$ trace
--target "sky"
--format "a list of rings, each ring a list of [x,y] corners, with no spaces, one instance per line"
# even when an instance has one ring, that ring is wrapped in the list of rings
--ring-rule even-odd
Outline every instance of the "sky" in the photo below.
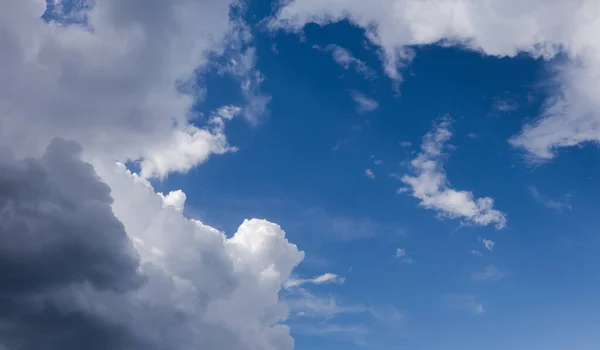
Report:
[[[594,350],[600,348],[600,290],[596,204],[600,194],[597,144],[600,140],[600,46],[595,35],[600,29],[600,3],[592,0],[418,0],[228,0],[46,0],[0,1],[0,241],[0,350],[61,349],[132,349],[313,350],[328,349],[487,350]]]

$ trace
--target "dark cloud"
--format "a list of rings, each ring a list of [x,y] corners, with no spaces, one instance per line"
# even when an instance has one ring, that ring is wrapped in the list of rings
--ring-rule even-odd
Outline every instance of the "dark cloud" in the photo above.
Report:
[[[139,259],[121,223],[114,215],[111,208],[110,188],[99,179],[92,166],[78,159],[81,149],[77,143],[54,139],[40,159],[10,160],[0,161],[0,275],[0,345],[12,350],[29,349],[103,349],[118,348],[113,343],[125,338],[125,330],[101,318],[89,309],[81,308],[75,302],[68,299],[76,296],[76,289],[82,286],[95,292],[122,293],[140,286],[144,279],[138,274]]]

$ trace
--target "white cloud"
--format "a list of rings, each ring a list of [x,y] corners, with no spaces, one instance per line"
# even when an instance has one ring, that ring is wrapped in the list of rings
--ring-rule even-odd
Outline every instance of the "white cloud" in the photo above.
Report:
[[[225,54],[229,57],[227,63],[218,67],[222,73],[227,73],[234,77],[238,80],[246,104],[240,111],[243,117],[250,122],[255,125],[259,123],[260,117],[267,113],[267,106],[271,100],[271,96],[260,91],[260,88],[265,78],[261,72],[255,67],[257,58],[256,53],[256,49],[248,44],[252,37],[246,25],[242,23],[237,25],[235,38]]]
[[[496,243],[493,241],[489,239],[481,239],[481,241],[485,248],[486,249],[490,251],[493,251],[494,247]]]
[[[315,295],[302,288],[287,290],[292,293],[284,294],[284,299],[290,307],[291,316],[290,323],[295,331],[312,335],[335,336],[341,337],[363,345],[367,342],[366,335],[371,332],[371,328],[392,328],[397,331],[406,324],[406,316],[392,306],[377,307],[348,303],[332,295],[324,297]],[[357,323],[353,320],[354,316],[359,316],[364,323]],[[359,331],[358,335],[352,331]]]
[[[195,166],[207,161],[210,155],[237,151],[236,147],[229,146],[224,131],[224,122],[231,118],[231,109],[221,108],[209,121],[210,128],[200,128],[190,125],[183,130],[177,130],[172,133],[170,140],[156,146],[148,146],[144,158],[140,164],[141,170],[140,175],[147,178],[153,177],[164,178],[171,172],[180,172],[185,173]],[[225,116],[223,118],[219,112]]]
[[[234,54],[241,61],[231,73],[239,77],[247,104],[237,112],[252,120],[264,112],[269,98],[257,91],[262,78],[255,68],[254,50],[248,46],[248,32],[238,19],[229,20],[230,3],[226,1],[179,0],[168,4],[158,3],[152,6],[141,5],[146,10],[139,12],[137,1],[127,5],[117,0],[109,0],[90,4],[77,10],[78,25],[64,25],[58,22],[46,23],[40,18],[45,6],[42,2],[17,2],[8,6],[0,17],[5,36],[0,49],[8,53],[0,58],[0,74],[3,78],[0,94],[1,143],[12,148],[20,156],[40,154],[51,139],[58,136],[77,141],[83,146],[85,159],[106,158],[112,160],[141,162],[143,175],[162,177],[173,171],[184,172],[205,161],[212,154],[220,154],[235,150],[227,142],[224,132],[224,123],[214,124],[216,117],[225,122],[230,119],[216,112],[207,119],[192,112],[191,108],[204,94],[203,88],[195,84],[195,74],[206,66],[210,55]],[[227,107],[231,113],[238,107]]]
[[[362,75],[367,78],[371,78],[375,76],[375,73],[373,69],[369,67],[366,63],[354,57],[351,52],[344,48],[337,45],[329,45],[325,47],[325,51],[330,52],[335,62],[346,70],[352,68],[358,73]]]
[[[346,280],[342,277],[335,274],[329,273],[324,274],[311,279],[290,279],[284,283],[285,288],[290,288],[299,287],[305,284],[329,284],[327,283],[342,284]]]
[[[185,218],[180,211],[170,206],[165,206],[163,197],[155,193],[150,184],[142,178],[130,173],[121,165],[116,168],[98,166],[99,172],[113,190],[115,215],[121,220],[128,234],[134,241],[144,266],[148,264],[150,279],[137,294],[136,298],[148,305],[149,309],[138,306],[121,305],[128,316],[144,334],[175,334],[182,348],[202,344],[214,344],[224,349],[234,346],[251,347],[256,346],[272,349],[291,348],[292,341],[286,328],[278,324],[287,316],[286,306],[278,301],[278,293],[283,285],[288,280],[292,270],[303,258],[304,254],[285,239],[285,234],[278,225],[262,220],[245,220],[232,237],[228,238],[221,232],[198,221]],[[174,323],[158,314],[148,319],[148,315],[153,309],[171,312],[178,310],[186,315],[184,323]],[[216,329],[227,329],[229,340],[220,336]]]
[[[379,159],[376,158],[375,155],[371,155],[370,157],[374,164],[377,165],[381,165],[383,164],[383,160]]]
[[[414,262],[413,261],[412,257],[408,256],[408,255],[405,249],[401,248],[397,248],[396,251],[395,255],[396,259],[406,264],[411,264]]]
[[[555,71],[554,88],[546,102],[538,120],[526,125],[520,134],[510,140],[512,145],[524,148],[536,160],[551,160],[558,148],[569,147],[588,142],[600,143],[600,88],[597,83],[600,78],[600,43],[597,39],[597,34],[600,30],[600,3],[592,0],[577,1],[567,0],[533,0],[529,1],[507,0],[474,1],[466,0],[379,0],[368,2],[360,0],[326,1],[294,0],[285,3],[271,23],[271,27],[299,31],[308,23],[313,22],[321,25],[346,19],[364,29],[368,40],[381,47],[385,70],[390,77],[401,81],[400,69],[413,58],[412,46],[438,43],[448,46],[454,45],[477,51],[490,56],[513,57],[522,52],[536,58],[543,58],[548,61],[563,53],[566,59],[558,61]]]
[[[399,144],[401,147],[407,148],[412,146],[412,143],[409,141],[400,141]]]
[[[342,314],[358,314],[370,311],[366,306],[359,304],[351,304],[345,303],[333,296],[321,297],[313,294],[302,288],[298,289],[292,289],[293,293],[286,295],[285,298],[286,304],[289,306],[291,314],[297,317],[319,318],[330,319]]]
[[[365,176],[369,178],[370,179],[374,179],[375,177],[375,176],[374,172],[370,169],[366,169],[365,172]]]
[[[186,194],[181,190],[175,190],[177,191],[172,191],[167,194],[166,196],[161,193],[157,193],[163,200],[163,206],[171,206],[180,211],[184,209],[184,205],[187,198]]]
[[[497,268],[495,265],[489,265],[482,271],[473,273],[471,276],[473,280],[482,281],[498,281],[506,276],[506,272]]]
[[[567,209],[571,209],[571,206],[569,202],[570,196],[568,195],[563,198],[565,199],[558,200],[549,198],[541,194],[536,186],[529,187],[529,191],[533,199],[537,202],[543,205],[548,208],[556,211],[561,212]]]
[[[424,136],[420,154],[410,162],[414,175],[404,175],[401,180],[408,186],[413,196],[421,201],[420,205],[425,208],[435,210],[443,217],[463,219],[466,223],[483,226],[493,224],[499,229],[505,228],[506,222],[505,214],[493,208],[493,199],[489,197],[474,198],[473,194],[469,191],[461,191],[451,188],[444,170],[442,160],[444,145],[452,135],[450,129],[450,119],[446,117],[428,133]]]
[[[350,91],[350,95],[357,105],[357,112],[362,113],[371,112],[375,110],[379,107],[379,103],[371,98],[359,92],[355,91]]]

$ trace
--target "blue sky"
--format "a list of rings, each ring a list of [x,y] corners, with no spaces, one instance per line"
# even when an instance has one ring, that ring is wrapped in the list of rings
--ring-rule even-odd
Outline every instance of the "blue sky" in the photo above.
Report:
[[[0,81],[0,189],[0,220],[0,282],[0,309],[11,310],[0,318],[0,349],[32,350],[49,343],[48,349],[123,349],[318,350],[322,349],[491,350],[593,350],[600,348],[600,291],[596,202],[600,195],[598,149],[600,138],[600,48],[596,34],[600,28],[600,7],[595,1],[441,0],[228,0],[129,1],[105,0],[0,1],[6,10],[0,13]]]
[[[591,349],[599,340],[596,296],[600,288],[595,274],[598,268],[596,223],[593,204],[598,195],[595,147],[568,148],[548,164],[530,164],[521,152],[506,141],[521,130],[522,124],[536,117],[550,90],[551,62],[522,55],[512,58],[496,58],[463,49],[427,45],[414,48],[415,59],[402,70],[403,80],[395,92],[394,83],[383,71],[376,47],[366,44],[362,31],[348,22],[305,26],[302,37],[292,33],[262,31],[260,22],[266,14],[264,4],[251,5],[246,17],[255,32],[256,66],[265,77],[260,89],[271,97],[267,113],[255,127],[241,120],[229,126],[228,139],[240,150],[214,159],[185,175],[173,175],[156,187],[166,189],[187,188],[186,212],[230,233],[245,216],[260,217],[279,223],[307,257],[294,273],[308,279],[328,271],[344,277],[343,284],[306,285],[305,292],[329,303],[331,315],[297,316],[293,308],[289,322],[298,349],[545,349]],[[444,151],[444,169],[453,188],[471,191],[477,197],[493,197],[494,208],[506,214],[507,222],[505,229],[475,225],[440,216],[438,212],[419,207],[419,199],[395,191],[404,186],[394,175],[409,173],[408,164],[420,150],[423,136],[446,116],[451,117],[451,148]],[[232,80],[209,71],[204,77],[208,90],[204,107],[237,102],[230,92]],[[343,47],[372,71],[370,77],[334,62],[328,44]],[[373,111],[360,111],[352,97],[355,91],[378,103]],[[400,247],[411,260],[395,256]],[[484,238],[496,244],[488,250],[483,243]],[[364,175],[369,168],[375,178]]]

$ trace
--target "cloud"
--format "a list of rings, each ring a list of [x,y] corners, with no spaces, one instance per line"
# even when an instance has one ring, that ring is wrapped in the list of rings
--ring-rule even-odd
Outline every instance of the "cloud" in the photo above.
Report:
[[[354,57],[351,52],[344,48],[337,45],[327,45],[324,50],[330,53],[335,62],[346,70],[352,68],[356,72],[366,78],[372,78],[376,75],[375,71],[371,68],[364,62]],[[319,47],[316,48],[323,50]]]
[[[287,288],[292,288],[299,287],[305,284],[326,284],[331,283],[340,284],[344,283],[345,279],[335,274],[329,273],[324,274],[311,279],[291,279],[285,282],[284,287]]]
[[[412,143],[409,141],[400,141],[399,144],[401,147],[407,148],[412,146]]]
[[[485,248],[486,249],[489,251],[493,251],[494,247],[496,243],[493,241],[489,239],[484,239],[480,238],[481,241]]]
[[[469,253],[475,256],[482,256],[482,253],[480,251],[473,249],[468,251],[470,252]]]
[[[571,206],[569,202],[570,196],[565,196],[564,200],[557,200],[548,198],[541,194],[535,186],[529,187],[529,191],[533,199],[537,202],[543,205],[548,208],[556,211],[561,212],[567,209],[571,209]]]
[[[271,100],[271,96],[266,94],[260,90],[261,86],[265,79],[263,75],[256,67],[256,49],[250,45],[252,39],[252,35],[247,27],[246,23],[237,23],[234,32],[233,39],[224,54],[228,58],[224,64],[216,65],[218,70],[222,73],[227,73],[236,79],[240,85],[241,90],[245,101],[245,106],[239,110],[243,117],[251,123],[255,125],[259,123],[260,119],[268,112],[268,105]]]
[[[333,296],[321,297],[313,294],[302,288],[297,289],[293,289],[291,293],[284,295],[285,300],[290,309],[290,311],[295,317],[331,319],[344,314],[358,314],[370,311],[366,306],[359,304],[351,304],[345,303]]]
[[[247,107],[226,106],[205,116],[191,110],[205,92],[196,83],[196,73],[206,67],[210,57],[221,55],[238,29],[229,16],[232,2],[212,0],[142,1],[88,1],[74,12],[67,10],[73,2],[54,1],[56,13],[41,17],[46,8],[46,1],[7,1],[0,13],[2,32],[0,64],[0,214],[3,220],[0,229],[0,309],[0,348],[5,349],[192,349],[293,349],[293,340],[285,324],[289,308],[278,298],[281,288],[305,254],[287,240],[279,225],[260,219],[244,220],[232,236],[183,215],[185,193],[177,191],[165,195],[156,193],[146,177],[164,177],[173,172],[185,172],[214,155],[232,151],[224,135],[224,125]],[[131,173],[123,164],[133,160],[140,165],[142,176]],[[256,92],[252,81],[246,92]]]
[[[284,298],[290,307],[291,316],[290,323],[295,331],[304,334],[316,336],[331,336],[349,340],[355,343],[363,345],[367,344],[367,337],[374,329],[392,328],[397,331],[405,325],[406,317],[393,306],[376,307],[353,303],[348,303],[332,295],[324,296],[315,295],[302,288],[289,289]],[[352,319],[358,315],[362,321],[358,323]]]
[[[0,87],[1,114],[0,143],[14,151],[18,157],[41,154],[51,139],[59,136],[82,144],[85,159],[105,159],[123,161],[138,161],[145,166],[144,175],[162,177],[170,171],[184,172],[203,162],[213,153],[220,154],[235,149],[228,145],[223,130],[192,110],[193,104],[202,98],[203,88],[195,84],[195,74],[206,66],[210,55],[221,55],[235,28],[229,18],[230,2],[211,0],[207,1],[181,0],[174,2],[157,2],[149,6],[138,0],[131,2],[108,0],[88,3],[77,10],[77,24],[71,24],[58,14],[46,16],[47,23],[40,18],[46,6],[44,1],[21,1],[7,4],[0,18],[4,34],[0,50],[7,53],[0,60],[0,74],[3,78]],[[75,1],[54,1],[58,8],[71,8]],[[65,16],[74,16],[73,11]]]
[[[554,76],[548,98],[538,119],[522,127],[522,132],[510,139],[511,145],[525,149],[535,162],[552,159],[557,149],[585,143],[598,143],[600,139],[600,88],[597,83],[600,76],[600,44],[596,34],[600,27],[600,5],[594,1],[557,0],[549,2],[545,0],[520,1],[516,0],[465,1],[445,0],[380,0],[366,3],[360,0],[328,1],[296,0],[285,2],[271,22],[271,28],[298,32],[308,23],[326,24],[346,20],[363,29],[368,40],[381,49],[384,69],[391,78],[401,81],[401,69],[414,58],[413,46],[436,44],[459,47],[498,57],[514,57],[522,52],[536,58],[542,58],[554,65]]]
[[[225,121],[230,120],[235,114],[239,113],[239,108],[232,108],[228,106],[220,109],[211,118],[209,122],[209,128],[200,128],[190,125],[183,130],[178,130],[172,133],[170,140],[161,145],[160,144],[155,147],[149,146],[146,151],[146,155],[140,164],[141,171],[140,175],[147,178],[155,177],[163,179],[171,172],[180,172],[184,173],[188,171],[194,166],[196,166],[208,160],[209,156],[238,151],[236,147],[229,146],[224,131],[224,127]]]
[[[375,110],[379,107],[379,103],[371,98],[359,92],[355,91],[350,91],[350,95],[357,105],[357,111],[360,113],[364,113],[371,112]]]
[[[172,191],[167,194],[166,196],[161,193],[157,193],[163,200],[163,206],[171,206],[180,211],[184,209],[184,205],[187,198],[186,194],[181,190],[175,190],[177,191]]]
[[[374,179],[375,177],[375,176],[374,172],[370,169],[365,169],[365,176],[369,178],[370,179]]]
[[[482,271],[473,273],[471,276],[473,280],[480,281],[490,281],[494,282],[500,280],[506,276],[506,272],[497,268],[495,265],[489,265]]]
[[[414,262],[413,261],[412,257],[409,257],[405,249],[401,248],[397,248],[396,250],[395,257],[398,261],[399,260],[403,263],[407,264],[411,264]]]
[[[293,343],[288,328],[279,324],[287,317],[287,307],[278,301],[278,292],[304,255],[285,239],[285,234],[278,225],[262,220],[246,220],[231,238],[201,222],[185,218],[177,208],[163,205],[166,197],[156,194],[147,181],[130,173],[122,167],[100,170],[111,187],[102,182],[91,165],[78,160],[81,149],[76,143],[56,139],[41,157],[21,160],[4,159],[0,164],[0,214],[2,218],[0,257],[1,308],[0,346],[24,350],[42,347],[49,349],[77,348],[84,346],[100,349],[142,348],[149,349],[204,347],[226,349],[292,349]]]
[[[446,117],[424,136],[420,154],[411,161],[411,168],[414,175],[404,175],[401,179],[409,188],[401,192],[410,192],[416,198],[420,200],[420,205],[425,208],[437,211],[443,217],[463,219],[465,223],[483,226],[494,224],[498,230],[506,227],[506,218],[505,214],[493,208],[494,200],[489,197],[474,198],[473,194],[469,191],[461,191],[451,188],[444,171],[442,159],[444,145],[452,135],[450,128],[450,119]]]
[[[496,98],[491,109],[497,112],[502,112],[504,113],[516,111],[518,107],[517,103],[512,99],[510,98]]]
[[[448,306],[458,311],[464,312],[475,316],[482,315],[485,311],[485,306],[483,302],[479,297],[473,295],[461,294],[449,294],[451,295],[446,295],[445,300]]]
[[[370,158],[376,166],[377,165],[381,165],[383,164],[383,160],[378,159],[374,156],[376,155],[371,155]]]

